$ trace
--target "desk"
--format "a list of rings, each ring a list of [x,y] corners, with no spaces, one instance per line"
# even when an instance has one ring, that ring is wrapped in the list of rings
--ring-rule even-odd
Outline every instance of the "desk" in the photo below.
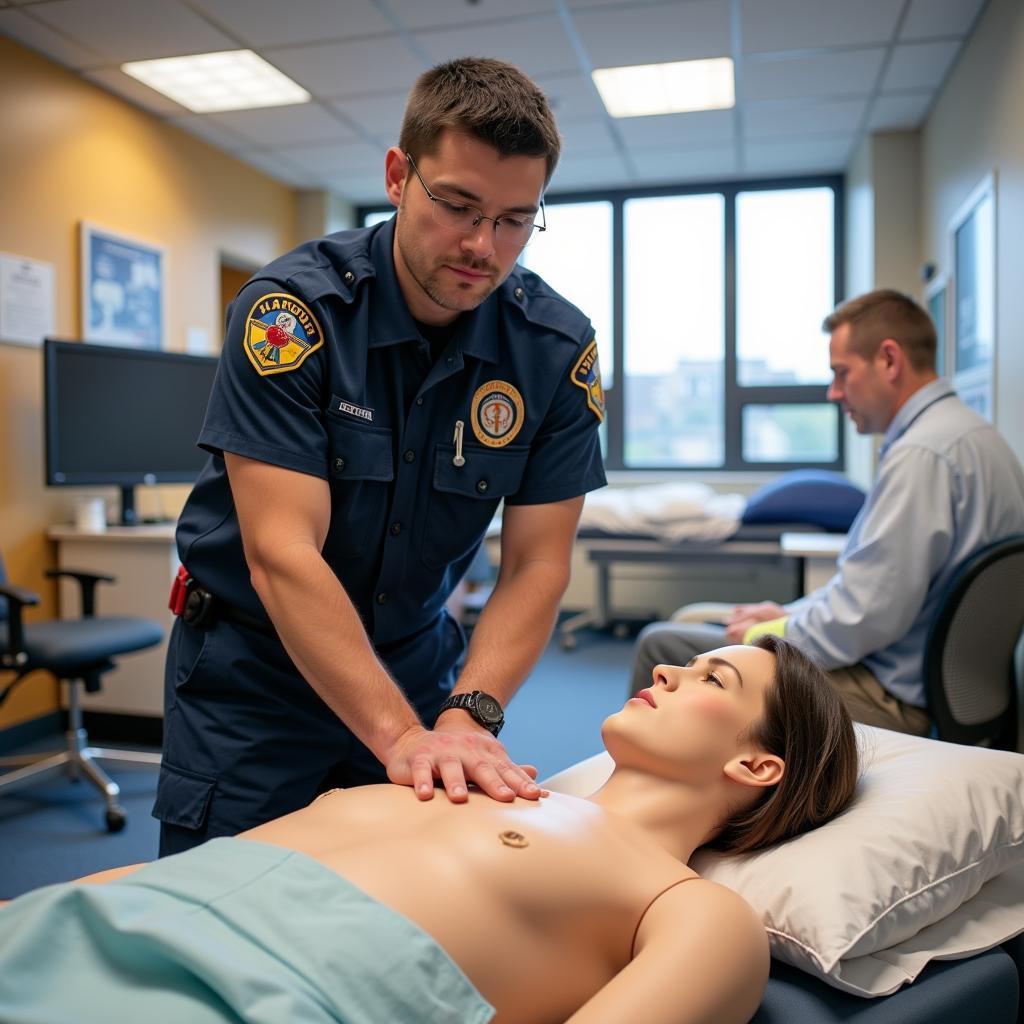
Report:
[[[173,523],[130,527],[111,526],[102,531],[82,531],[73,526],[54,526],[46,532],[57,544],[58,567],[108,574],[116,578],[115,584],[100,584],[97,590],[97,614],[144,616],[158,622],[165,630],[165,640],[157,647],[118,657],[115,669],[103,675],[102,690],[94,694],[82,693],[83,711],[163,717],[163,679],[167,642],[174,620],[167,606],[170,587],[178,568]],[[61,618],[77,618],[80,613],[77,583],[62,578],[59,588],[59,605]]]
[[[688,564],[743,559],[772,564],[792,576],[794,594],[804,594],[818,586],[834,572],[836,556],[845,540],[844,534],[781,533],[780,539],[729,539],[718,542],[686,542],[671,544],[645,538],[579,537],[576,542],[595,569],[594,599],[590,608],[565,620],[558,628],[559,643],[566,651],[576,646],[576,632],[584,629],[606,629],[615,621],[611,600],[612,568],[618,564]]]

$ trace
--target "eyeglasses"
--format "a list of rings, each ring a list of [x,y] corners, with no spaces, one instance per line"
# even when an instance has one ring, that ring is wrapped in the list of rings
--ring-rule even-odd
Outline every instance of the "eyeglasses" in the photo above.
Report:
[[[546,231],[546,220],[543,203],[540,204],[541,224],[536,223],[532,216],[514,216],[488,217],[475,207],[453,203],[433,194],[424,181],[410,154],[406,153],[406,157],[431,202],[434,222],[467,235],[482,222],[489,220],[493,222],[495,245],[511,249],[522,249],[532,240],[535,231]]]

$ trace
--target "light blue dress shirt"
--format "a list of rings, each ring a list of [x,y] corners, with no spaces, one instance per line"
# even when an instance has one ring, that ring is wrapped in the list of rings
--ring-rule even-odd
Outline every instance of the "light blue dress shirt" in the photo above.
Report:
[[[939,379],[919,389],[897,413],[880,446],[878,477],[852,527],[837,561],[837,572],[826,584],[786,607],[789,616],[785,635],[828,669],[863,663],[887,691],[906,703],[924,708],[923,653],[928,628],[935,614],[938,597],[959,563],[979,549],[1006,536],[1024,532],[1024,473],[1015,455],[994,428],[962,403],[946,380]]]

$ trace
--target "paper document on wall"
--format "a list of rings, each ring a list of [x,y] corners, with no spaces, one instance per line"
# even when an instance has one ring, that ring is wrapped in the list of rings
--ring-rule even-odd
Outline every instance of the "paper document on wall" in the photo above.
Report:
[[[52,264],[0,252],[0,341],[28,345],[40,345],[44,337],[54,333],[54,290],[55,272]]]

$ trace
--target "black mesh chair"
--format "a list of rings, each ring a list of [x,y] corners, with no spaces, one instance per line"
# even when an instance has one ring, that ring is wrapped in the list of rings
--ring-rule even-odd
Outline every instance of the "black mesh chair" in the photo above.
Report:
[[[943,594],[925,645],[924,678],[929,712],[935,724],[936,735],[939,740],[1011,750],[1017,749],[1018,709],[1014,653],[1024,627],[1024,536],[1014,536],[988,546],[962,562]]]
[[[0,768],[9,769],[0,774],[0,793],[14,791],[56,770],[65,770],[76,780],[82,774],[106,796],[106,828],[113,833],[122,830],[127,817],[118,802],[120,788],[95,761],[100,757],[142,764],[159,764],[159,754],[92,747],[82,723],[79,686],[90,692],[99,691],[101,675],[115,667],[112,659],[122,654],[147,648],[162,642],[163,631],[157,623],[143,618],[95,616],[95,592],[99,582],[113,582],[113,577],[68,570],[48,570],[47,577],[69,577],[78,581],[81,597],[81,618],[24,623],[23,608],[39,604],[38,594],[7,583],[3,561],[0,557],[0,673],[15,675],[0,690],[0,705],[29,674],[43,669],[67,683],[68,724],[65,748],[53,753],[0,758]]]

